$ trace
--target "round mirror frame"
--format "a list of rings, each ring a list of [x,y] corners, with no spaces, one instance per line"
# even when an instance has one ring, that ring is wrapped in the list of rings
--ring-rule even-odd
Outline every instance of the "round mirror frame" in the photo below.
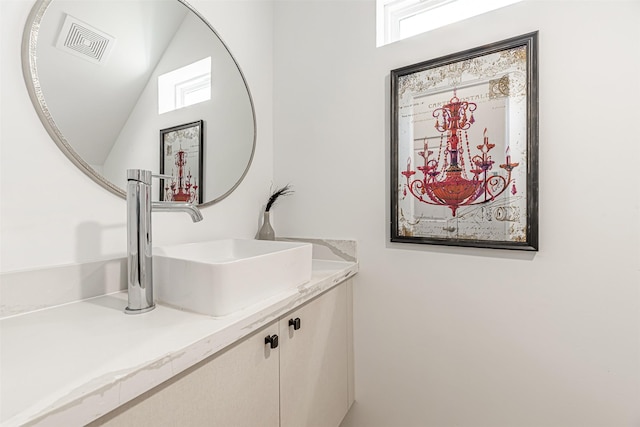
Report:
[[[126,198],[126,192],[98,173],[86,162],[77,153],[69,143],[56,124],[49,110],[42,91],[38,74],[36,50],[41,22],[47,9],[53,0],[38,0],[32,9],[27,21],[23,35],[22,48],[22,65],[23,73],[29,95],[40,119],[48,133],[64,154],[82,171],[99,185],[124,199]],[[257,126],[253,99],[244,75],[233,55],[223,40],[215,30],[201,14],[184,0],[176,0],[197,16],[212,32],[214,36],[218,38],[234,62],[245,86],[251,108],[254,129],[251,152],[245,168],[235,184],[223,194],[212,200],[197,205],[201,208],[212,205],[224,199],[238,187],[245,177],[252,163],[255,152],[257,133]]]

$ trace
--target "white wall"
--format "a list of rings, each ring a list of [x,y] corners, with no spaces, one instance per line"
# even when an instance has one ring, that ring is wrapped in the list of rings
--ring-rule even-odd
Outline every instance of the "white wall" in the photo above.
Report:
[[[21,71],[21,41],[24,24],[34,2],[30,0],[1,0],[0,95],[1,118],[0,131],[0,183],[1,205],[0,272],[4,272],[83,262],[126,255],[125,201],[99,187],[72,164],[51,140],[38,118],[28,96]],[[219,204],[203,209],[204,221],[195,224],[184,214],[154,214],[154,244],[196,241],[219,237],[253,237],[257,229],[260,210],[269,194],[272,175],[272,71],[272,3],[263,1],[218,1],[194,0],[189,2],[200,11],[224,39],[245,73],[256,106],[258,139],[256,152],[251,169],[239,188]]]
[[[381,48],[375,49],[375,1],[277,1],[274,15],[275,41],[274,104],[275,182],[293,184],[296,194],[276,209],[275,227],[281,234],[358,239],[360,266],[355,288],[356,403],[344,427],[471,426],[619,427],[640,425],[640,179],[635,165],[640,153],[635,124],[640,116],[639,2],[591,1],[528,1]],[[389,243],[389,70],[522,34],[539,29],[540,119],[540,252],[534,253]]]

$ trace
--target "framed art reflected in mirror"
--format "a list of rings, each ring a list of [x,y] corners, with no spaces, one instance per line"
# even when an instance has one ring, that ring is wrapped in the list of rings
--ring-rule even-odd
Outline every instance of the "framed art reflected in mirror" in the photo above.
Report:
[[[537,32],[525,35],[391,71],[391,241],[396,242],[527,250],[538,250],[538,170],[537,149],[538,145],[537,58]]]
[[[159,200],[164,201],[187,202],[197,204],[201,202],[204,187],[203,172],[203,130],[204,122],[201,120],[160,130],[160,164],[159,169],[161,174],[170,176],[172,178],[164,178],[164,183],[160,188]]]

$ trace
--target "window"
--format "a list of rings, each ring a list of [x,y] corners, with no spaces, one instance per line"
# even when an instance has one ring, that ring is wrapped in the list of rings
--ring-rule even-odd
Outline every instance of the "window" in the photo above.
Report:
[[[178,109],[206,101],[211,100],[211,57],[206,58],[162,75],[158,76],[158,112],[161,114]]]
[[[381,46],[453,23],[521,1],[520,0],[394,0],[377,0],[377,46]]]

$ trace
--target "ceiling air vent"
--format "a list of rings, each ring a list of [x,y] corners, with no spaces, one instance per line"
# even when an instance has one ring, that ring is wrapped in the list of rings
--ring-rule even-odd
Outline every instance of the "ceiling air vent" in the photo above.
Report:
[[[115,43],[115,38],[67,14],[65,21],[57,41],[56,46],[62,50],[96,64],[105,64]]]

